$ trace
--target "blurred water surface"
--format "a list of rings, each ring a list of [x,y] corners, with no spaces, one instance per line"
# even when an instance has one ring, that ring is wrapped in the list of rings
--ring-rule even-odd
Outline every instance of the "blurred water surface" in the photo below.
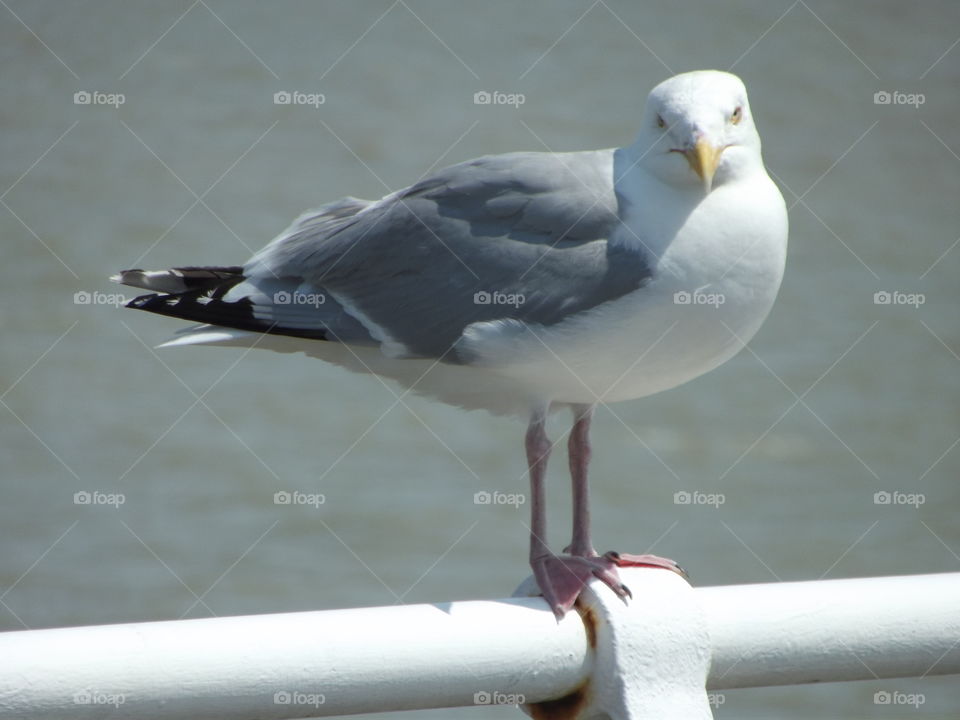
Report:
[[[732,67],[747,83],[769,166],[792,210],[788,269],[778,304],[749,349],[710,375],[663,395],[599,410],[595,421],[594,512],[599,547],[655,552],[679,559],[698,585],[960,571],[958,259],[960,6],[950,2],[739,2],[702,5],[670,2],[229,2],[8,2],[0,9],[2,305],[0,535],[0,629],[13,629],[505,596],[526,574],[526,506],[474,504],[478,491],[526,492],[520,423],[443,407],[301,356],[204,348],[153,352],[182,323],[115,308],[107,275],[123,267],[242,262],[304,209],[342,196],[379,197],[440,166],[483,154],[523,149],[575,150],[628,144],[648,89],[675,71]],[[956,718],[960,702],[956,680],[928,678],[725,693],[717,718]],[[559,453],[551,468],[550,541],[562,548],[569,530],[568,478]],[[399,714],[401,718],[517,717],[510,707]],[[877,690],[924,694],[920,707],[877,707]],[[477,91],[523,94],[522,106],[473,104]],[[323,505],[275,504],[275,492],[322,493]],[[675,503],[681,491],[723,494],[720,507]],[[323,94],[323,104],[274,104],[278,91]],[[110,497],[122,493],[123,505],[76,503]],[[550,425],[557,437],[568,430],[565,416]]]

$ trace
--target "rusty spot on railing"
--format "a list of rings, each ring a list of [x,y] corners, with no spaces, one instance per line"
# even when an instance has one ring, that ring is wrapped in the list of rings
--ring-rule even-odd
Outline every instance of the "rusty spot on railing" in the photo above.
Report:
[[[588,678],[584,683],[565,696],[557,699],[527,705],[527,709],[534,720],[570,720],[578,717],[587,703],[590,691],[590,679]],[[592,608],[583,604],[578,597],[574,607],[582,618],[589,646],[592,652],[596,650],[597,642],[597,618]]]
[[[585,606],[578,597],[574,606],[582,618],[586,632],[588,644],[591,649],[595,651],[597,646],[597,619],[592,607]]]
[[[534,720],[568,720],[578,717],[586,703],[589,689],[589,680],[569,694],[561,698],[526,706]]]

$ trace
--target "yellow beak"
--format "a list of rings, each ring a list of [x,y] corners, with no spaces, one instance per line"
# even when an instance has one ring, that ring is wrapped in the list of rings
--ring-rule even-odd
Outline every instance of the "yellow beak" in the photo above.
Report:
[[[724,147],[714,147],[702,138],[698,138],[693,147],[684,151],[684,155],[693,171],[702,179],[705,192],[709,193],[712,186],[712,181]]]

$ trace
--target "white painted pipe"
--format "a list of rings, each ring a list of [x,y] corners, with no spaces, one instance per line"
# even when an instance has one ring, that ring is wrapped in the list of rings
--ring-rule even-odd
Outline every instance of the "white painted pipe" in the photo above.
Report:
[[[299,718],[498,702],[536,702],[565,695],[591,677],[593,657],[583,619],[571,612],[559,625],[540,599],[518,599],[449,603],[0,633],[0,718],[39,719],[101,718],[113,706],[121,707],[115,715],[143,720],[180,718],[205,719]],[[712,689],[798,683],[960,673],[960,573],[951,574],[699,588],[692,591],[697,601],[688,622],[705,624],[713,655],[708,685]],[[646,630],[657,627],[655,616]],[[642,607],[643,595],[632,601]]]
[[[960,573],[937,574],[696,588],[711,636],[712,664],[707,687],[722,689],[822,682],[954,674],[960,673]]]
[[[29,631],[0,634],[0,718],[34,719],[103,718],[105,710],[119,704],[119,716],[146,720],[174,718],[240,720],[247,718],[300,718],[396,710],[459,706],[490,702],[515,704],[561,696],[588,676],[590,659],[584,624],[575,612],[558,624],[541,599],[525,598],[498,601],[446,603]]]

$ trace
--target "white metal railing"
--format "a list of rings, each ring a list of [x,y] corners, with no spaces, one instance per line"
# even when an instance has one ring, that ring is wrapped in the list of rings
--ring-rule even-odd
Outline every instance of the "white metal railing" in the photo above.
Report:
[[[621,570],[635,597],[627,607],[596,582],[584,595],[581,608],[558,623],[540,598],[520,598],[0,633],[0,718],[63,720],[112,716],[146,719],[296,718],[494,703],[538,703],[562,698],[563,717],[587,717],[602,710],[615,720],[650,718],[711,718],[709,690],[802,683],[960,673],[960,573],[827,581],[692,588],[674,573],[645,569]]]

